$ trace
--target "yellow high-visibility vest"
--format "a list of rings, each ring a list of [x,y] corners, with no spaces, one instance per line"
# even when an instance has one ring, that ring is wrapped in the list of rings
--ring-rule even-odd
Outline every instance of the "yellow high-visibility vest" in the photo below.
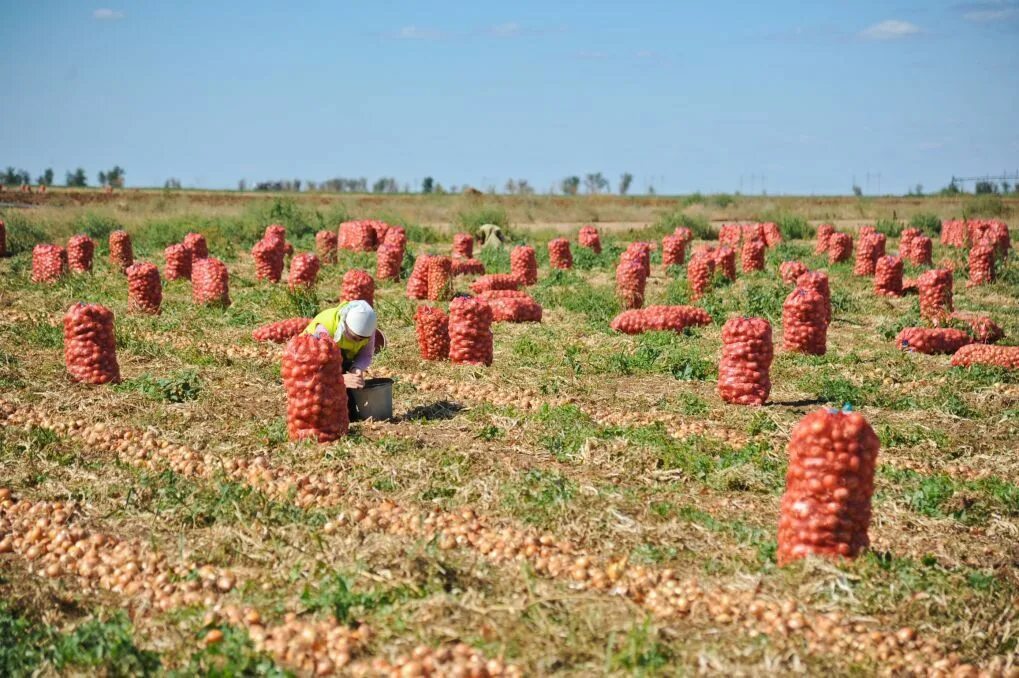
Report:
[[[369,342],[370,338],[365,338],[354,342],[348,338],[343,330],[343,321],[350,301],[336,307],[327,309],[319,313],[309,324],[304,332],[313,335],[318,325],[325,327],[338,345],[345,360],[353,360]]]

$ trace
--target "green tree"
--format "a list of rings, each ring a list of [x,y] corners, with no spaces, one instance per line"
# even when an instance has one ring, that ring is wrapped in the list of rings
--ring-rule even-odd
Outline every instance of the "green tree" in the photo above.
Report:
[[[47,168],[42,175],[37,178],[36,183],[40,185],[48,186],[53,185],[54,181],[54,173],[51,168]]]
[[[429,176],[425,177],[422,183],[422,193],[429,194],[433,192],[434,188],[434,178]]]
[[[114,188],[123,188],[125,181],[125,170],[119,166],[114,166],[114,168],[104,173],[100,172],[100,184],[104,185],[108,185]]]
[[[580,183],[580,178],[577,176],[571,176],[563,179],[561,185],[562,192],[567,195],[576,195],[579,189]]]
[[[620,195],[626,195],[628,192],[633,180],[633,175],[627,172],[622,174],[619,185],[619,191]]]
[[[65,176],[65,185],[69,187],[86,187],[88,184],[87,176],[85,170],[79,167],[73,172],[67,172]]]
[[[590,194],[597,194],[609,187],[609,181],[603,176],[601,172],[591,173],[586,175],[584,181],[586,190]]]
[[[989,181],[978,181],[975,186],[975,194],[988,194],[997,193],[998,189],[997,185]]]

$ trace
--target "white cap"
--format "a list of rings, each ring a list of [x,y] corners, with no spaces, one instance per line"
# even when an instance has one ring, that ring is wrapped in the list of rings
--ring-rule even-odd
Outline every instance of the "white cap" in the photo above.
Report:
[[[366,301],[360,300],[350,301],[345,311],[344,320],[345,327],[353,333],[364,338],[369,338],[374,335],[377,325],[377,316],[375,311]]]

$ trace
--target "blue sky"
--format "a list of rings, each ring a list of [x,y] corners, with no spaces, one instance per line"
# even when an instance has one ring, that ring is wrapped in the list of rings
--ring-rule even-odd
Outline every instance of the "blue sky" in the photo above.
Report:
[[[706,191],[837,194],[850,192],[853,179],[869,192],[901,193],[919,183],[928,191],[944,186],[951,177],[1019,169],[1019,0],[956,2],[600,2],[156,2],[3,1],[0,28],[0,165],[58,173],[83,165],[94,183],[97,170],[122,165],[130,186],[161,185],[169,176],[205,188],[235,188],[238,180],[392,176],[415,187],[429,174],[444,185],[503,186],[508,178],[525,178],[541,192],[568,175],[602,171],[613,183],[628,170],[639,193],[652,183],[659,193]]]

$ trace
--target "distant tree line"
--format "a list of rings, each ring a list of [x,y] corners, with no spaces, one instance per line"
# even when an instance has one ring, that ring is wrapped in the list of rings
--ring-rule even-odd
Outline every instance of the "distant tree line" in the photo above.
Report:
[[[126,171],[117,164],[113,169],[99,172],[97,176],[99,186],[109,186],[115,188],[123,188],[125,180]],[[0,177],[4,186],[17,186],[33,183],[28,171],[8,166]],[[65,173],[65,186],[69,187],[82,188],[88,186],[88,177],[85,169],[80,167]],[[55,175],[52,168],[48,168],[35,179],[35,184],[46,186],[55,185]]]

